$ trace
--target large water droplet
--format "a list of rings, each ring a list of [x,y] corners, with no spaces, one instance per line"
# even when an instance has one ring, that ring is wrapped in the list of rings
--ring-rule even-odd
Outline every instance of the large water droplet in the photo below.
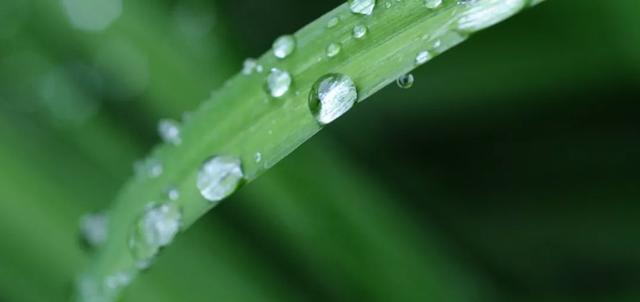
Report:
[[[366,26],[362,24],[357,24],[359,25],[355,25],[352,32],[354,38],[359,39],[360,39],[366,36],[368,30]]]
[[[273,68],[267,78],[266,82],[265,87],[268,93],[273,97],[277,98],[281,97],[288,92],[290,88],[292,83],[292,79],[291,75],[287,72],[276,68]]]
[[[366,15],[370,15],[372,14],[375,7],[375,0],[351,0],[349,1],[350,9],[353,13]]]
[[[98,213],[91,213],[83,215],[80,220],[80,232],[83,242],[87,244],[91,248],[96,248],[102,245],[106,242],[108,233],[108,215],[102,211]]]
[[[526,4],[526,0],[476,0],[474,1],[467,1],[461,2],[461,5],[467,5],[471,6],[458,21],[458,30],[465,32],[475,32],[491,26],[509,17],[524,8]]]
[[[215,156],[205,162],[198,173],[197,182],[197,187],[203,197],[207,200],[213,202],[217,202],[231,195],[240,185],[243,179],[244,175],[242,168],[240,159],[230,156]]]
[[[326,53],[327,57],[331,58],[337,56],[341,51],[342,46],[338,43],[331,43],[327,46],[326,51]]]
[[[425,6],[426,7],[430,9],[435,9],[441,6],[442,4],[442,0],[425,0],[424,4]]]
[[[397,82],[398,87],[405,89],[411,88],[413,86],[414,80],[414,76],[411,74],[405,74],[397,79],[396,84]]]
[[[311,90],[309,98],[309,107],[311,112],[317,121],[323,125],[328,124],[344,114],[353,107],[358,98],[358,94],[356,86],[352,79],[346,75],[338,74],[328,74],[316,81]]]
[[[169,203],[152,203],[147,206],[141,216],[136,220],[129,238],[129,249],[136,260],[139,268],[146,268],[155,255],[157,254],[160,248],[169,245],[180,229],[181,223],[181,212],[179,208],[176,204],[168,202]]]
[[[290,35],[287,35],[277,38],[273,44],[273,52],[276,57],[280,59],[283,59],[289,56],[295,50],[296,46],[296,41],[294,37]]]
[[[164,142],[174,145],[178,145],[182,143],[180,124],[176,121],[168,119],[162,119],[158,124],[158,131],[160,136]]]
[[[327,28],[330,28],[334,27],[339,23],[340,19],[337,17],[333,17],[328,21],[327,26]]]

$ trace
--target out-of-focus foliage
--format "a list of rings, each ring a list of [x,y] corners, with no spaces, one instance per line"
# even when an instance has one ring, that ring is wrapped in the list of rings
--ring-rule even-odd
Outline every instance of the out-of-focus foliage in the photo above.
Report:
[[[640,5],[631,0],[611,1],[552,1],[472,38],[468,43],[416,71],[414,88],[405,91],[392,86],[327,129],[320,136],[215,211],[180,238],[126,294],[124,301],[425,301],[637,301],[640,297],[640,241],[635,233],[640,226],[639,210],[640,127],[637,83],[640,78],[640,27],[635,26]],[[87,211],[104,209],[130,174],[132,163],[156,143],[155,121],[191,110],[227,77],[240,69],[242,58],[264,52],[276,35],[293,31],[340,3],[336,1],[150,1],[124,2],[120,14],[104,31],[85,31],[69,20],[68,1],[30,0],[2,0],[0,4],[0,238],[0,301],[66,301],[72,280],[89,258],[77,240],[78,218]]]

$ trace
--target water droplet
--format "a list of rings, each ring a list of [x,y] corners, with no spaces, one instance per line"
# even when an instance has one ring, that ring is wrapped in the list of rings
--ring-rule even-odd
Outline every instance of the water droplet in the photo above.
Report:
[[[432,56],[431,55],[428,51],[422,51],[417,55],[415,60],[417,65],[421,65],[425,63],[430,60]]]
[[[398,86],[399,87],[403,89],[407,89],[412,87],[414,82],[414,76],[411,74],[406,74],[398,78],[396,82]]]
[[[290,35],[287,35],[277,38],[273,44],[273,52],[276,57],[280,59],[283,59],[289,56],[295,49],[296,45],[296,41],[294,37]]]
[[[158,161],[150,161],[148,164],[147,175],[151,178],[156,178],[161,176],[163,172],[164,169],[162,164]]]
[[[340,21],[338,17],[333,17],[328,21],[327,26],[327,28],[331,28],[336,26],[339,22]]]
[[[351,0],[349,1],[350,9],[351,11],[356,14],[370,15],[372,14],[375,7],[375,0]]]
[[[174,187],[172,187],[167,190],[167,196],[169,200],[173,201],[177,201],[180,197],[180,193],[178,189]]]
[[[358,99],[358,94],[356,86],[352,79],[346,75],[338,74],[328,74],[316,81],[311,90],[309,98],[309,107],[311,112],[315,118],[320,124],[325,125],[330,123],[341,116],[352,108]]]
[[[99,295],[100,287],[94,278],[90,278],[89,276],[83,275],[76,279],[75,284],[75,288],[76,300],[81,301],[87,301],[91,302],[96,301],[101,301]]]
[[[357,24],[359,25],[354,26],[353,31],[352,33],[354,38],[359,39],[364,38],[367,33],[368,30],[366,26],[362,24]]]
[[[525,7],[527,1],[523,0],[478,0],[474,1],[465,1],[460,4],[470,5],[458,22],[458,30],[465,32],[474,32],[491,26],[511,16]]]
[[[170,244],[180,229],[182,216],[180,210],[176,204],[172,203],[151,203],[145,209],[142,215],[137,219],[129,238],[129,249],[136,260],[139,268],[146,268],[155,255],[158,253],[159,249]]]
[[[435,9],[441,6],[442,4],[442,0],[425,0],[424,4],[425,6],[426,7],[430,9]]]
[[[160,136],[164,142],[174,145],[178,145],[182,143],[181,136],[181,131],[179,123],[176,121],[168,119],[162,119],[158,124],[158,131]]]
[[[133,169],[137,175],[139,175],[150,178],[157,178],[161,176],[164,169],[161,162],[158,159],[148,158],[143,160],[139,160],[133,163]]]
[[[161,162],[157,160],[153,159],[147,159],[143,160],[139,160],[134,163],[134,170],[136,174],[144,176],[150,178],[156,178],[162,175],[163,171],[163,167]]]
[[[331,43],[327,46],[326,51],[326,56],[330,58],[337,56],[341,51],[341,45],[338,43]]]
[[[288,72],[275,68],[273,68],[267,78],[265,87],[268,93],[273,97],[277,98],[281,97],[286,94],[289,90],[291,86],[292,82],[292,77]]]
[[[90,213],[83,215],[80,219],[80,232],[82,240],[91,248],[96,248],[102,245],[106,242],[108,233],[108,215],[102,211],[98,213]]]
[[[133,274],[125,272],[121,272],[111,275],[107,276],[105,279],[105,284],[109,290],[116,290],[121,289],[127,286],[132,282],[133,278]]]
[[[262,153],[258,152],[255,155],[255,162],[258,163],[262,161]]]
[[[218,202],[232,194],[240,185],[243,179],[244,175],[241,165],[240,159],[230,156],[215,156],[205,162],[198,173],[197,182],[197,187],[203,197],[207,200],[213,202]]]
[[[244,61],[243,66],[242,73],[245,75],[251,75],[256,69],[258,65],[257,60],[252,58],[248,58]]]

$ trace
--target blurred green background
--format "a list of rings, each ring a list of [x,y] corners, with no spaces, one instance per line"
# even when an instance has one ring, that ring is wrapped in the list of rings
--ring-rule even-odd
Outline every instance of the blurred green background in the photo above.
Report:
[[[473,37],[470,41],[415,71],[416,83],[409,91],[390,86],[322,132],[273,169],[206,216],[163,253],[156,266],[125,292],[125,301],[640,301],[640,122],[640,28],[637,24],[640,2],[633,0],[597,1],[553,0]],[[240,68],[244,58],[260,56],[278,35],[293,32],[342,2],[338,1],[254,0],[139,0],[1,0],[0,11],[0,301],[67,301],[73,279],[91,257],[78,242],[78,221],[83,213],[105,209],[132,172],[132,164],[159,141],[155,129],[158,118],[181,118]]]

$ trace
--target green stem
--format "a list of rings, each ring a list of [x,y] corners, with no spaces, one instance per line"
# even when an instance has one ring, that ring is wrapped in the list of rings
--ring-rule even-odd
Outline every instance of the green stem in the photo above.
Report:
[[[156,149],[150,157],[163,164],[163,174],[155,179],[138,175],[125,187],[110,212],[112,221],[108,241],[94,261],[85,278],[99,285],[99,291],[89,296],[78,295],[78,301],[114,301],[123,287],[109,288],[103,285],[107,277],[124,272],[137,275],[136,262],[128,249],[127,243],[134,224],[150,202],[165,200],[167,188],[176,187],[180,193],[178,205],[182,212],[182,230],[186,229],[215,205],[204,200],[195,186],[201,163],[213,155],[228,155],[240,158],[246,181],[252,181],[286,156],[322,128],[310,112],[307,98],[316,80],[329,73],[347,74],[356,84],[358,91],[358,101],[362,101],[400,76],[417,67],[416,58],[421,51],[428,51],[433,58],[463,41],[471,34],[503,20],[529,6],[542,2],[537,0],[479,0],[469,1],[447,0],[437,9],[426,8],[423,0],[387,1],[389,8],[380,0],[371,17],[351,13],[348,4],[340,6],[296,33],[297,46],[292,55],[283,60],[278,59],[270,52],[261,57],[257,62],[267,70],[274,68],[288,71],[294,80],[291,88],[282,98],[272,99],[263,89],[267,72],[236,76],[229,81],[196,111],[182,129],[182,142],[179,146],[163,145]],[[336,57],[328,58],[324,51],[330,43],[340,43],[343,49]],[[353,39],[352,30],[358,24],[366,25],[369,33],[362,39]],[[340,19],[337,25],[329,28],[327,24],[334,18]],[[259,162],[255,158],[258,153],[263,157]]]

